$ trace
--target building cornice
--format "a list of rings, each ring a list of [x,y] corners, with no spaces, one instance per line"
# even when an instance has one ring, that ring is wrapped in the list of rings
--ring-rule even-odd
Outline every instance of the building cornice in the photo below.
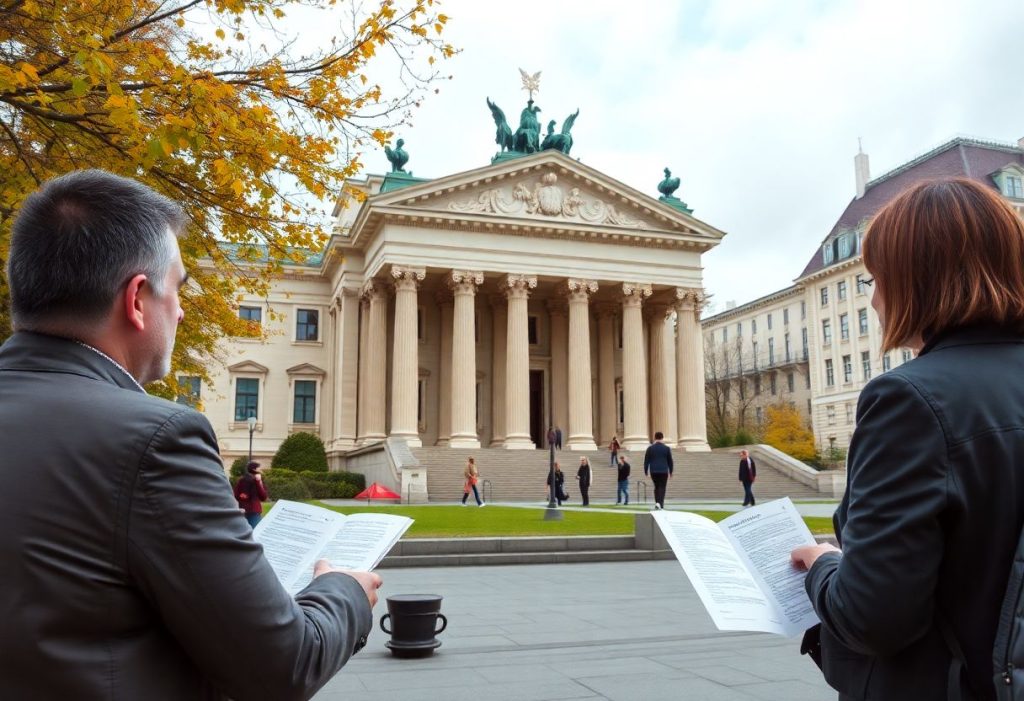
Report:
[[[788,298],[798,296],[805,291],[801,285],[797,284],[790,287],[774,292],[745,304],[701,320],[702,327],[708,326],[742,316],[751,311],[765,307]]]
[[[796,280],[796,284],[805,284],[829,277],[831,274],[848,270],[858,265],[862,264],[862,255],[856,255],[837,263],[831,264],[827,267]]]

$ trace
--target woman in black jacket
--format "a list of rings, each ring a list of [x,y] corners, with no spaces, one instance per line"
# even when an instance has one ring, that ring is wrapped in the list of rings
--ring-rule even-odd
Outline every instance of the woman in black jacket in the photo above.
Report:
[[[580,464],[577,473],[577,478],[581,495],[581,502],[583,506],[589,506],[589,489],[592,483],[593,472],[591,466],[587,457],[581,455]]]
[[[825,545],[800,547],[791,554],[797,566],[809,568],[805,586],[820,620],[820,650],[825,679],[846,699],[911,699],[928,701],[951,698],[994,699],[993,644],[1010,567],[1024,520],[1024,275],[1024,225],[1013,209],[988,186],[964,178],[919,184],[898,197],[876,215],[864,238],[862,256],[872,280],[866,280],[883,330],[882,353],[903,347],[916,350],[918,357],[873,379],[860,393],[856,428],[849,450],[847,490],[834,519],[842,551]],[[955,647],[960,647],[966,666],[956,660]],[[814,644],[814,628],[805,639],[805,647]]]

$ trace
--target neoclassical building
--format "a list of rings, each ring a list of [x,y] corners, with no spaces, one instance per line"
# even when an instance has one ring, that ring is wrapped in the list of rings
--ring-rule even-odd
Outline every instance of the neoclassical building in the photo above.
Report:
[[[431,180],[414,178],[400,170],[349,181],[336,206],[334,231],[324,251],[301,264],[289,265],[266,299],[246,298],[239,303],[240,316],[264,327],[263,339],[231,339],[209,388],[185,383],[200,395],[228,458],[247,453],[250,415],[258,419],[252,437],[254,455],[269,455],[289,433],[301,430],[320,434],[333,457],[388,438],[400,438],[410,446],[528,449],[545,447],[548,426],[560,427],[566,449],[591,450],[617,436],[628,449],[646,448],[656,430],[683,450],[706,451],[703,343],[699,319],[703,299],[701,255],[719,242],[724,233],[699,220],[669,192],[661,199],[639,192],[555,149],[520,155],[503,154],[486,167]]]

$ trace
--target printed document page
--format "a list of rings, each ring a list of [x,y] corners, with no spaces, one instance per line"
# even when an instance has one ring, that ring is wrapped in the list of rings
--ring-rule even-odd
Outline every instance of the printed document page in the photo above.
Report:
[[[806,572],[799,570],[792,564],[790,556],[792,549],[802,545],[814,545],[816,541],[788,496],[736,513],[717,524],[729,538],[775,609],[784,635],[793,637],[819,622],[804,588]]]
[[[327,559],[333,566],[349,569],[371,570],[378,564],[414,521],[404,516],[366,513],[347,516],[324,508],[281,499],[253,531],[254,540],[263,545],[265,555],[285,589],[294,595],[310,583],[316,560]]]
[[[699,515],[683,512],[659,511],[652,514],[715,624],[720,630],[769,632],[789,636],[798,634],[818,621],[803,586],[805,573],[795,569],[790,560],[790,552],[796,546],[816,542],[790,501],[786,498],[744,510],[717,524]]]

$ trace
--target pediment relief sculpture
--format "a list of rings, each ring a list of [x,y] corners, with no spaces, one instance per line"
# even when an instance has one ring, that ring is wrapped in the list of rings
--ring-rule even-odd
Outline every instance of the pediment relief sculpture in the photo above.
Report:
[[[645,222],[618,211],[615,206],[598,199],[585,197],[577,186],[566,189],[558,183],[558,176],[554,173],[546,173],[531,187],[529,181],[520,182],[512,188],[511,197],[500,188],[486,189],[473,199],[449,202],[447,206],[450,211],[469,213],[508,214],[529,214],[564,218],[592,224],[605,224],[638,229],[649,228]]]

